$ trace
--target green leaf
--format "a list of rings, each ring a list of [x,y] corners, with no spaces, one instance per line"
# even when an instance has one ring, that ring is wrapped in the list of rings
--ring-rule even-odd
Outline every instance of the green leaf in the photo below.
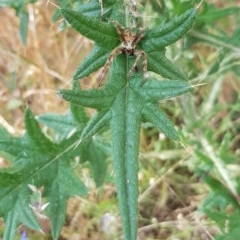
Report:
[[[105,127],[109,127],[109,122],[111,118],[111,111],[105,109],[95,114],[89,121],[83,131],[81,135],[81,139],[85,139],[90,138],[98,132]]]
[[[222,223],[223,227],[221,229],[222,233],[220,236],[219,234],[214,238],[217,240],[229,240],[238,239],[240,232],[239,227],[240,217],[240,213],[239,211],[235,211],[229,214],[225,213],[224,215],[222,212],[221,216],[217,210],[211,214],[211,219],[213,219],[218,223],[216,224],[220,225],[219,222],[224,222]]]
[[[148,30],[146,31],[146,35],[142,41],[141,45],[144,51],[148,53],[156,50],[160,51],[165,47],[175,42],[181,38],[192,26],[197,15],[197,12],[195,8],[192,8],[181,15],[172,19],[170,22],[161,24],[160,27],[156,27]]]
[[[25,113],[25,126],[28,133],[28,135],[31,139],[31,140],[39,149],[43,151],[43,153],[47,152],[51,152],[54,151],[55,146],[54,145],[42,132],[35,118],[29,109],[27,109]]]
[[[111,124],[113,144],[113,161],[116,177],[116,182],[120,212],[122,217],[124,233],[124,239],[136,239],[137,235],[137,226],[138,210],[137,206],[138,188],[138,180],[137,176],[138,170],[138,158],[139,144],[141,120],[142,101],[139,101],[139,95],[130,86],[126,86],[123,90],[117,93],[112,109],[112,117]],[[118,80],[121,81],[120,77],[126,75],[128,68],[124,67],[124,63],[120,58],[117,64],[121,65],[124,72],[119,76]],[[140,83],[141,78],[136,78]]]
[[[116,177],[116,182],[119,206],[124,230],[124,239],[136,239],[138,211],[137,208],[138,184],[137,176],[138,168],[138,161],[139,135],[142,117],[155,125],[168,137],[174,140],[179,140],[178,134],[175,129],[173,124],[163,112],[159,109],[157,101],[182,94],[190,90],[191,86],[184,81],[176,80],[171,81],[167,80],[159,81],[155,79],[147,79],[143,85],[143,71],[135,72],[132,77],[127,78],[128,72],[134,63],[134,59],[121,54],[114,59],[111,66],[110,73],[106,85],[101,89],[87,91],[81,90],[64,90],[60,91],[60,95],[73,104],[79,104],[84,107],[95,107],[98,111],[96,115],[91,119],[82,133],[81,139],[87,138],[94,135],[110,122],[113,142],[113,161]],[[165,60],[163,51],[161,52],[165,67],[168,66],[167,72],[167,76],[171,75],[176,79],[180,74],[174,65],[169,60]],[[156,67],[158,66],[156,61]]]
[[[45,192],[45,197],[49,197],[50,203],[49,208],[52,213],[51,220],[56,222],[52,226],[52,234],[56,240],[63,223],[61,216],[65,216],[66,202],[69,197],[75,195],[81,195],[86,194],[86,188],[80,180],[74,173],[70,165],[70,159],[74,159],[79,153],[79,149],[73,149],[77,140],[77,135],[69,139],[63,140],[59,145],[52,142],[43,134],[30,110],[28,108],[25,113],[26,134],[21,138],[8,138],[0,141],[0,150],[15,155],[17,163],[22,159],[21,167],[14,163],[10,168],[4,169],[0,172],[0,214],[6,217],[6,229],[11,229],[11,233],[6,230],[6,239],[13,239],[15,232],[13,228],[22,223],[31,228],[37,229],[35,217],[29,209],[30,192],[26,190],[29,184],[34,183],[36,187],[40,187],[44,186]],[[58,195],[54,195],[54,189],[59,187]],[[56,218],[56,209],[58,214],[58,222]],[[15,145],[8,146],[13,143]],[[18,149],[24,146],[24,148]]]
[[[102,142],[98,141],[94,141],[93,144],[95,144],[91,147],[96,150],[94,151],[90,151],[90,161],[94,179],[95,182],[97,187],[98,187],[102,186],[107,175],[108,165],[106,160],[109,155],[110,157],[111,151],[110,146],[103,145]]]
[[[84,108],[77,106],[73,104],[71,104],[70,107],[71,112],[69,113],[73,118],[73,120],[78,122],[78,127],[82,130],[86,123],[88,122],[89,118],[87,115],[86,110],[85,112]],[[81,88],[79,82],[76,80],[73,81],[72,89],[77,89],[81,90]]]
[[[26,137],[20,138],[14,138],[5,130],[1,128],[0,129],[1,136],[0,143],[0,149],[5,152],[9,154],[15,158],[11,158],[13,159],[21,159],[26,157],[26,152],[22,151],[24,150],[28,150],[28,154],[33,155],[37,154],[36,153],[33,148],[28,148],[29,142],[27,138]]]
[[[85,146],[82,150],[82,154],[86,157],[90,157],[95,179],[101,179],[101,176],[96,175],[100,163],[93,159],[99,156],[90,156],[86,149],[88,145],[89,138],[110,126],[112,134],[113,162],[116,179],[117,193],[125,240],[136,240],[137,236],[138,208],[137,204],[138,194],[138,159],[140,135],[140,129],[142,120],[148,121],[156,126],[168,137],[174,140],[179,140],[179,136],[172,123],[164,112],[159,107],[159,101],[165,99],[179,95],[190,90],[191,86],[182,80],[186,80],[186,76],[165,56],[165,47],[173,43],[182,37],[189,29],[192,25],[197,14],[195,8],[190,10],[166,24],[165,22],[159,27],[148,30],[147,28],[144,38],[139,41],[137,49],[143,51],[147,54],[148,70],[161,75],[169,80],[158,81],[155,79],[146,79],[146,82],[143,81],[143,72],[140,67],[141,59],[139,65],[132,72],[129,78],[129,71],[132,67],[137,56],[128,56],[127,54],[121,53],[113,59],[107,81],[103,88],[86,91],[76,88],[69,90],[61,90],[59,94],[73,105],[78,105],[82,107],[96,108],[97,112],[83,130],[79,143]],[[102,22],[79,13],[68,10],[62,10],[63,16],[72,26],[83,35],[95,42],[94,49],[78,69],[74,76],[74,80],[86,76],[104,65],[112,51],[115,47],[120,46],[120,40],[115,28],[112,24]]]
[[[78,12],[79,12],[86,16],[90,17],[99,18],[100,20],[101,16],[100,5],[98,1],[91,1],[84,3],[80,2],[76,2],[74,9]]]
[[[207,214],[208,218],[214,221],[220,229],[221,233],[216,235],[214,239],[222,240],[229,239],[229,240],[233,239],[237,239],[239,235],[239,227],[238,229],[240,218],[240,206],[238,201],[224,184],[221,183],[218,179],[214,178],[207,172],[203,176],[204,181],[205,181],[211,189],[210,193],[204,201],[200,209],[202,211]],[[229,209],[234,209],[234,211],[229,211]]]
[[[163,77],[170,79],[177,79],[186,80],[186,76],[177,68],[175,64],[170,61],[165,55],[165,51],[156,52],[158,51],[154,52],[148,53],[148,71],[151,71],[161,75]]]
[[[112,74],[110,70],[110,74],[108,84],[105,85],[102,89],[98,90],[94,89],[87,91],[80,90],[79,88],[75,88],[72,90],[61,90],[58,92],[60,96],[64,98],[65,100],[69,101],[73,104],[86,107],[99,109],[102,108],[109,108],[113,101],[116,94],[119,90],[122,87],[123,83],[119,82],[119,84],[115,84],[115,83],[112,79],[117,76],[118,77],[120,73],[117,71],[112,72]],[[112,64],[115,65],[114,61]]]
[[[106,177],[107,173],[108,166],[106,160],[109,155],[110,157],[110,146],[107,145],[109,144],[104,143],[103,145],[102,140],[100,137],[95,137],[95,141],[85,141],[82,145],[82,150],[85,152],[81,154],[89,161],[90,165],[91,175],[93,176],[96,186],[98,187],[102,186]],[[91,149],[91,151],[88,150]]]
[[[76,132],[81,132],[84,127],[85,126],[89,119],[85,111],[82,107],[71,104],[70,106],[70,110],[65,115],[55,114],[48,114],[42,115],[37,117],[38,122],[40,122],[44,124],[50,128],[54,130],[54,133],[58,136],[56,136],[59,141],[64,140],[62,139],[67,138]],[[73,84],[73,88],[76,90],[80,90],[80,87],[78,81],[74,81]]]
[[[93,126],[93,123],[96,123],[95,128],[99,130],[103,122],[107,120],[111,117],[110,123],[113,137],[113,142],[114,164],[116,176],[116,180],[118,195],[120,210],[123,222],[125,239],[136,239],[137,223],[137,198],[138,192],[136,187],[137,185],[138,153],[139,133],[141,118],[141,112],[142,104],[139,100],[139,94],[135,92],[135,90],[126,84],[127,68],[124,62],[124,55],[119,55],[113,62],[107,85],[101,90],[83,91],[75,98],[68,98],[72,101],[80,101],[82,106],[89,106],[89,102],[84,100],[87,95],[89,99],[93,99],[95,107],[102,110],[91,123],[89,126]],[[111,110],[111,114],[105,111],[107,105]],[[134,82],[141,83],[141,78],[138,77]],[[134,63],[132,58],[129,66]],[[130,116],[128,120],[124,117]],[[113,86],[113,82],[116,84]],[[127,98],[130,101],[126,101]]]
[[[108,46],[109,48],[113,48],[120,44],[120,40],[119,39],[115,28],[112,24],[106,23],[104,23],[100,21],[96,18],[88,17],[80,13],[71,10],[63,9],[61,11],[63,16],[69,23],[72,27],[84,36],[94,41],[98,45],[104,47]]]
[[[59,91],[59,95],[66,100],[72,102],[70,103],[75,104],[91,108],[98,108],[96,109],[103,108],[108,108],[110,104],[114,97],[113,93],[109,92],[107,88],[106,87],[104,91],[99,91],[94,89],[92,90],[87,91],[75,90],[63,90]]]
[[[164,112],[160,110],[157,104],[149,103],[144,107],[143,112],[143,116],[145,120],[145,121],[149,122],[158,127],[161,132],[162,132],[168,137],[173,140],[179,140],[179,137],[177,132],[174,127],[173,123],[172,123]]]
[[[37,117],[38,122],[42,123],[50,128],[54,130],[55,134],[59,135],[59,139],[61,140],[69,136],[69,133],[73,134],[75,132],[81,130],[78,125],[78,121],[74,120],[72,115],[71,112],[69,112],[65,115],[55,114],[48,114],[42,115]]]
[[[102,47],[95,45],[92,51],[91,52],[84,60],[78,68],[75,73],[73,77],[73,79],[77,79],[82,78],[88,75],[102,67],[106,62],[111,51]]]
[[[102,18],[105,19],[107,20],[105,21],[117,20],[120,24],[124,25],[126,20],[125,17],[124,13],[123,11],[119,11],[120,8],[121,10],[125,3],[124,0],[107,0],[103,2],[103,14]]]
[[[28,226],[32,229],[39,231],[41,229],[35,215],[29,205],[29,190],[27,189],[23,189],[23,191],[21,191],[17,197],[17,200],[14,205],[8,213],[5,218],[5,222],[8,227],[6,229],[4,233],[4,240],[7,240],[14,239],[16,232],[17,227],[19,223],[22,223]]]
[[[124,15],[122,11],[119,11],[122,7],[124,3],[123,0],[106,0],[102,2],[103,11],[102,13],[104,14],[101,14],[101,9],[99,0],[90,0],[92,1],[77,2],[75,3],[74,8],[77,12],[81,12],[83,14],[87,16],[101,19],[104,21],[108,21],[112,19],[117,20],[122,23],[124,23],[123,19],[124,20],[125,20]]]
[[[0,204],[1,202],[0,208],[0,212],[1,216],[6,215],[8,211],[9,211],[13,208],[16,203],[18,194],[14,191],[17,189],[17,182],[20,182],[21,180],[21,176],[17,175],[14,176],[14,174],[9,173],[1,171],[1,175],[0,184],[1,188],[0,197]],[[13,188],[9,189],[9,187],[10,186]],[[10,197],[8,196],[11,195]]]
[[[67,113],[66,115],[55,114],[51,113],[49,114],[45,114],[37,117],[38,122],[42,123],[52,129],[61,136],[63,137],[66,136],[75,129],[77,130],[76,127],[77,122],[74,122],[73,117],[72,119],[71,113]]]
[[[153,101],[166,99],[180,95],[187,92],[192,89],[191,85],[184,81],[178,80],[161,80],[161,81],[154,79],[147,79],[144,85],[138,89],[138,90],[143,97],[147,100],[151,100]]]
[[[205,183],[206,181],[209,187],[210,186],[213,192],[223,199],[225,200],[226,204],[228,204],[230,203],[239,210],[240,210],[240,205],[238,201],[235,197],[230,191],[230,190],[225,187],[219,180],[212,177],[208,174],[205,174],[204,179]]]
[[[74,134],[66,139],[63,138],[58,144],[53,143],[43,134],[33,114],[27,109],[25,113],[26,134],[20,138],[14,138],[1,128],[0,130],[6,138],[0,141],[0,149],[16,157],[17,161],[14,162],[18,163],[20,159],[24,157],[24,163],[19,166],[15,164],[10,168],[0,171],[0,214],[6,217],[6,228],[10,231],[6,231],[6,239],[13,239],[15,235],[15,229],[19,224],[23,223],[30,228],[39,230],[36,224],[35,214],[31,214],[31,208],[29,211],[29,205],[30,193],[26,189],[30,183],[34,183],[37,187],[44,186],[44,195],[49,201],[49,210],[52,229],[52,237],[57,240],[64,222],[67,201],[69,197],[77,195],[86,195],[87,189],[72,169],[70,159],[74,160],[76,156],[81,157],[81,162],[86,161],[81,154],[83,151],[82,145],[79,145],[79,138],[78,133]],[[88,142],[89,146],[84,151],[91,157],[87,158],[91,165],[94,178],[98,187],[103,183],[107,167],[106,160],[108,153],[105,146],[90,140]],[[46,123],[54,129],[58,130],[65,125],[60,120],[59,115],[49,115],[42,118],[42,121]],[[75,128],[79,123],[70,116],[66,114],[64,121],[68,120],[70,129]],[[22,212],[18,211],[12,211],[22,206]],[[26,207],[24,209],[21,200],[22,198]],[[97,158],[100,162],[95,162]],[[54,123],[55,119],[59,122]],[[24,145],[24,154],[22,150]],[[78,148],[74,147],[78,144]]]
[[[86,195],[87,191],[84,185],[71,170],[66,162],[61,161],[57,166],[57,176],[54,180],[51,186],[49,199],[52,204],[50,206],[50,213],[51,225],[53,229],[52,234],[53,238],[57,240],[61,231],[62,227],[64,223],[67,203],[68,197],[76,195]]]

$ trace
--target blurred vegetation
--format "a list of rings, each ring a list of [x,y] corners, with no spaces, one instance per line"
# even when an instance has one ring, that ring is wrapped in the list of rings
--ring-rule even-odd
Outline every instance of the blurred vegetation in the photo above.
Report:
[[[225,1],[219,0],[202,2],[199,16],[194,27],[185,38],[168,48],[167,55],[188,75],[189,81],[194,87],[194,91],[175,100],[162,103],[163,107],[176,124],[181,135],[181,143],[171,142],[154,128],[146,124],[142,127],[139,181],[140,187],[139,206],[140,210],[139,235],[142,239],[203,239],[238,239],[240,234],[240,201],[239,197],[240,187],[240,95],[239,65],[240,61],[240,27],[239,0]],[[0,64],[0,124],[13,134],[20,135],[23,131],[23,108],[29,106],[38,115],[51,112],[64,113],[67,108],[66,103],[56,95],[56,91],[71,84],[70,80],[76,68],[92,47],[91,43],[72,30],[63,29],[62,23],[58,21],[58,12],[53,4],[42,1],[24,1],[22,5],[12,1],[0,1],[0,17],[0,49],[1,53]],[[90,190],[88,199],[76,198],[69,200],[65,223],[60,239],[113,239],[120,225],[116,204],[116,194],[113,184],[112,167],[109,160],[108,173],[103,187],[96,188],[90,176],[88,162],[79,174],[84,177]],[[168,0],[141,1],[138,7],[142,13],[145,26],[155,25],[171,18],[198,4],[197,0],[182,1]],[[27,230],[30,239],[52,239],[47,236],[50,226],[48,220],[42,220],[42,226],[47,235]],[[81,81],[81,88],[88,89],[97,85],[95,73]],[[74,1],[68,6],[76,9],[78,6]],[[0,158],[1,167],[5,167],[7,162]],[[55,5],[67,3],[64,1],[56,1]],[[0,235],[5,227],[1,223]],[[105,139],[110,138],[106,133]],[[117,227],[111,229],[112,224]]]

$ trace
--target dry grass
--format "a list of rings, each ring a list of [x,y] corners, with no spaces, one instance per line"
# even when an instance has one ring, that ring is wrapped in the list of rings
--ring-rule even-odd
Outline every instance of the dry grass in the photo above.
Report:
[[[28,5],[28,11],[30,18],[29,24],[28,41],[26,47],[22,45],[19,34],[19,20],[12,9],[0,9],[1,20],[0,25],[0,72],[1,76],[0,87],[0,116],[2,116],[0,123],[5,122],[5,126],[9,123],[9,129],[19,131],[23,128],[23,113],[22,109],[29,105],[35,115],[50,112],[64,112],[66,108],[66,103],[56,95],[56,91],[61,88],[71,85],[71,78],[76,68],[84,57],[90,50],[92,44],[72,30],[64,31],[59,30],[59,23],[52,23],[51,19],[54,8],[51,4],[47,6],[41,1],[33,5]]]

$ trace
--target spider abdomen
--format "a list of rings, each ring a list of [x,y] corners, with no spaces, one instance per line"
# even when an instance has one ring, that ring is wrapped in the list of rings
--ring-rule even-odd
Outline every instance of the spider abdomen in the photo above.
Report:
[[[123,54],[130,56],[134,56],[134,49],[129,49],[122,47],[121,50]]]

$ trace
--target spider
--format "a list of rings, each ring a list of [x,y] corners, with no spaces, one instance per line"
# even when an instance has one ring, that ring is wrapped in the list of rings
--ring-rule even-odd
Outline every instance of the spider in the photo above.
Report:
[[[123,29],[119,23],[115,21],[114,23],[117,32],[121,41],[121,44],[112,51],[107,61],[104,66],[101,74],[98,79],[100,83],[103,79],[107,73],[115,57],[120,54],[124,54],[128,56],[133,56],[137,57],[132,67],[128,73],[129,77],[133,70],[138,71],[138,69],[137,65],[141,58],[143,58],[142,62],[142,66],[145,79],[147,75],[147,55],[143,50],[137,49],[136,48],[136,47],[138,43],[143,37],[144,33],[144,29],[142,28],[141,28],[139,33],[137,34],[133,32],[130,28],[124,29]]]

